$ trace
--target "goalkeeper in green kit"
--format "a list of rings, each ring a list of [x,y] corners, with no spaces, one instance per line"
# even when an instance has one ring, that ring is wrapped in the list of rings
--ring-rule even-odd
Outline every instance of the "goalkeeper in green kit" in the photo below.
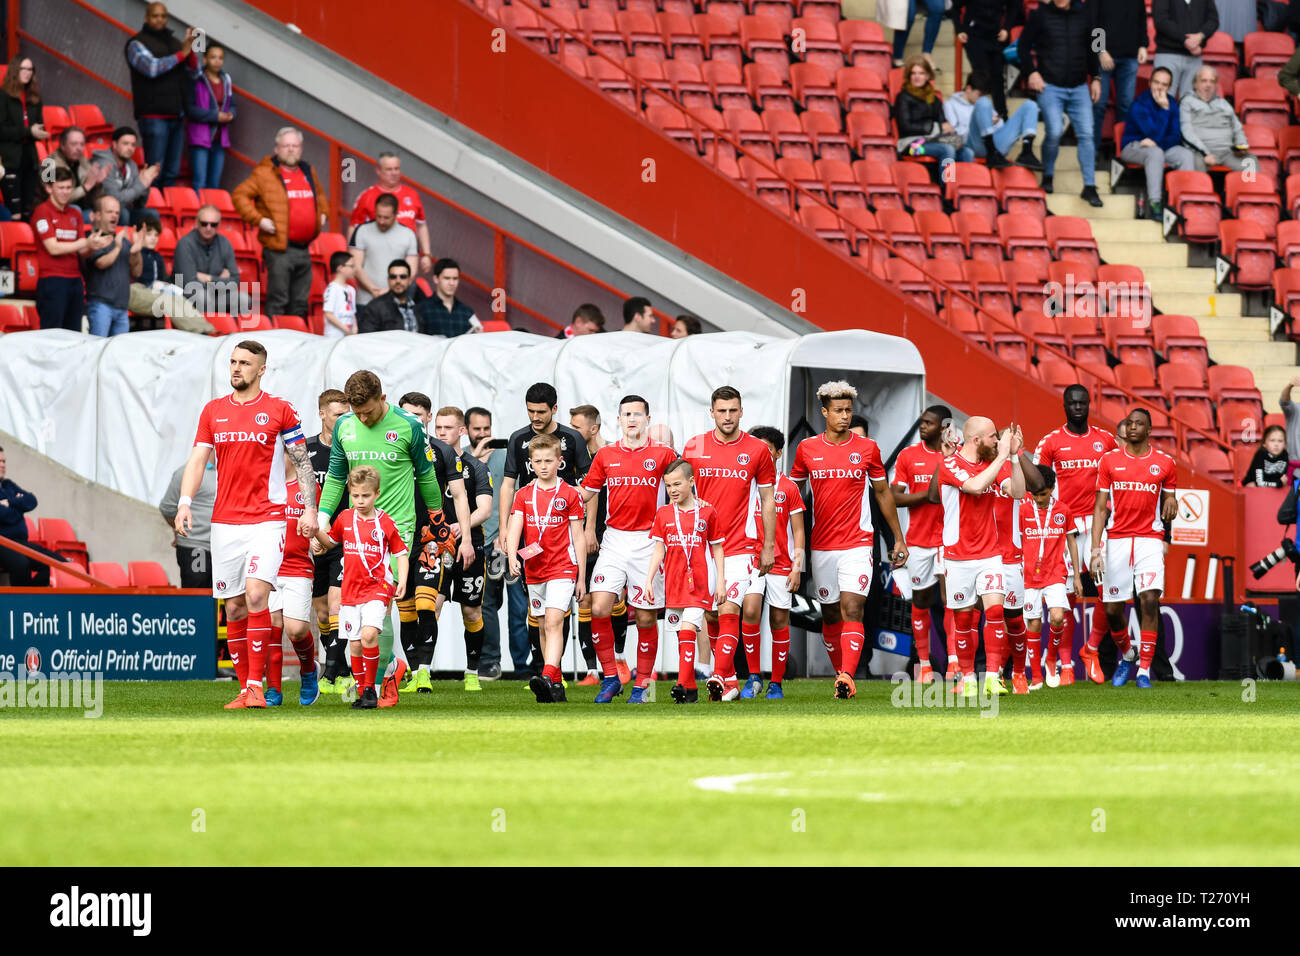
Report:
[[[367,464],[379,470],[381,482],[377,506],[391,517],[408,546],[418,547],[421,563],[429,564],[440,561],[444,553],[454,557],[468,549],[469,556],[459,555],[466,564],[474,559],[473,548],[468,538],[459,546],[444,517],[440,487],[433,454],[423,426],[413,415],[387,402],[378,376],[365,369],[350,376],[343,391],[353,412],[339,417],[334,429],[328,470],[319,504],[320,528],[327,529],[343,498],[350,469]],[[388,657],[379,707],[392,706],[398,702],[397,688],[408,666],[401,656],[393,654],[393,629],[390,617],[386,618],[380,639],[381,658]],[[428,512],[428,524],[423,528],[420,542],[413,541],[417,525],[415,506],[417,482]]]

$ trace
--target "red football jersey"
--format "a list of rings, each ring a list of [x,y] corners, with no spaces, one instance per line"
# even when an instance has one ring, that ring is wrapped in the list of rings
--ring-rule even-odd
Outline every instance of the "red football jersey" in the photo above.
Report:
[[[603,487],[608,487],[606,527],[622,531],[647,531],[653,523],[655,515],[663,499],[663,474],[669,464],[677,458],[674,451],[666,446],[650,442],[637,448],[628,448],[621,442],[601,447],[592,460],[591,466],[582,481],[582,487],[597,493]]]
[[[822,433],[803,440],[797,448],[790,476],[796,482],[809,480],[812,499],[813,526],[810,549],[817,551],[843,550],[872,545],[873,533],[870,498],[873,493],[871,482],[887,480],[878,446],[873,440],[850,433],[849,439],[839,444],[830,443]]]
[[[211,522],[226,524],[250,524],[283,519],[286,490],[282,447],[305,442],[298,414],[288,402],[262,391],[254,401],[242,404],[236,402],[233,395],[209,401],[201,412],[194,445],[215,448],[218,486]]]
[[[562,579],[577,580],[576,557],[570,535],[570,520],[584,518],[582,495],[575,487],[558,479],[553,489],[541,488],[536,480],[515,493],[512,512],[524,515],[524,529],[519,550],[538,543],[542,544],[543,551],[534,557],[523,560],[526,582],[530,584]]]
[[[49,254],[44,241],[51,239],[61,242],[75,242],[84,235],[85,224],[80,212],[70,204],[61,211],[49,200],[34,207],[30,217],[30,221],[36,245],[36,263],[39,277],[60,277],[81,279],[81,257],[76,253],[56,255]]]
[[[744,431],[730,443],[720,442],[713,431],[692,437],[686,444],[682,457],[692,465],[695,475],[697,497],[710,503],[717,513],[726,536],[724,548],[726,555],[754,554],[761,548],[763,535],[761,519],[756,523],[754,514],[760,500],[758,488],[775,484],[775,467],[767,444]]]
[[[350,222],[352,226],[359,225],[374,218],[375,203],[379,196],[386,192],[391,193],[398,201],[397,222],[416,232],[418,222],[424,222],[426,218],[420,195],[415,189],[405,184],[399,184],[396,188],[387,189],[377,183],[363,191],[358,198],[351,213]]]
[[[1164,523],[1160,515],[1162,492],[1176,491],[1176,473],[1174,459],[1152,447],[1145,456],[1135,457],[1125,448],[1109,452],[1102,457],[1097,479],[1097,491],[1109,493],[1111,514],[1106,527],[1110,538],[1138,537],[1163,538]]]
[[[941,451],[932,451],[921,441],[901,451],[895,462],[893,484],[903,484],[907,493],[922,493],[928,490],[931,479],[944,458]],[[941,504],[923,503],[909,508],[906,542],[909,547],[935,548],[942,544],[943,508]]]
[[[719,516],[711,505],[697,499],[695,508],[679,509],[671,503],[658,509],[649,536],[665,543],[664,575],[665,589],[665,608],[712,608],[713,594],[709,583],[711,574],[720,573],[713,562],[711,545],[724,540],[725,536]]]
[[[353,508],[347,508],[332,521],[329,534],[332,539],[343,544],[344,558],[341,603],[348,606],[358,606],[373,601],[390,602],[396,590],[396,581],[391,568],[391,558],[404,555],[409,551],[396,525],[387,513],[376,507],[370,518],[362,518]]]
[[[1056,494],[1068,512],[1068,519],[1092,514],[1094,507],[1098,465],[1103,454],[1119,446],[1113,433],[1092,425],[1084,435],[1076,435],[1063,426],[1043,436],[1036,449],[1033,458],[1034,463],[1049,467],[1057,474]]]
[[[1001,554],[994,511],[997,490],[1012,474],[1010,461],[1004,463],[995,480],[982,495],[972,495],[961,491],[961,486],[965,481],[982,473],[989,465],[985,462],[972,463],[958,452],[945,459],[940,467],[941,499],[944,511],[943,544],[945,558],[949,560],[975,560]]]
[[[299,577],[312,578],[314,573],[314,564],[310,551],[310,539],[299,534],[297,528],[298,520],[304,512],[304,504],[296,477],[287,483],[287,499],[285,507],[286,527],[285,544],[283,556],[279,571],[280,577]]]
[[[1041,588],[1066,580],[1068,576],[1066,561],[1066,537],[1072,530],[1072,523],[1062,503],[1053,496],[1046,508],[1039,508],[1031,495],[1020,503],[1018,524],[1022,542],[1024,582],[1026,588]]]
[[[770,573],[781,575],[789,575],[793,569],[792,558],[794,547],[793,522],[804,520],[793,516],[803,513],[805,509],[799,488],[787,475],[779,474],[774,491],[776,516],[775,529],[775,552],[774,565]],[[755,508],[755,522],[761,522],[761,508]]]
[[[995,492],[995,500],[994,513],[1001,553],[1005,564],[1019,564],[1021,560],[1021,538],[1018,520],[1019,514],[1027,499],[1013,499],[1007,496],[999,486]]]

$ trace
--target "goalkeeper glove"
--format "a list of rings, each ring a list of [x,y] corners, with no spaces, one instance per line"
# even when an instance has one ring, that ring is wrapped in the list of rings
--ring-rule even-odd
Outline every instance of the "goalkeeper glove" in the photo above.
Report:
[[[429,524],[422,529],[421,540],[422,548],[419,561],[428,568],[432,568],[440,555],[444,553],[454,559],[457,551],[457,538],[447,523],[443,511],[430,509],[429,514]]]

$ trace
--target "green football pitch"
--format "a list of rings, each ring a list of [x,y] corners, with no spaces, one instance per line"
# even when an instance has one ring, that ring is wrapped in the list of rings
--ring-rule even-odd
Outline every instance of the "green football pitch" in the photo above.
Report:
[[[282,709],[225,713],[231,683],[117,683],[104,685],[103,716],[91,720],[74,710],[1,709],[0,865],[541,864],[1172,865],[1293,864],[1300,757],[1295,748],[1300,683],[1239,683],[1160,683],[1150,692],[1083,685],[1002,698],[994,718],[971,709],[899,707],[890,683],[862,681],[855,701],[834,701],[827,681],[788,681],[786,700],[674,706],[663,682],[653,706],[591,705],[595,687],[569,688],[577,703],[538,706],[522,683],[496,682],[477,695],[441,680],[430,695],[405,695],[395,711],[352,711],[336,696],[301,709],[291,682]]]

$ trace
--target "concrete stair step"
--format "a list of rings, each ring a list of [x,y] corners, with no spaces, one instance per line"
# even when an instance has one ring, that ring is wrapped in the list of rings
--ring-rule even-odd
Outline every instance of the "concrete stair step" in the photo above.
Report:
[[[1254,369],[1256,385],[1260,389],[1266,412],[1276,412],[1280,411],[1279,399],[1282,388],[1300,374],[1300,369],[1293,367],[1274,366]]]
[[[1216,349],[1219,342],[1244,342],[1255,343],[1271,341],[1267,319],[1263,317],[1255,317],[1195,316],[1212,352]]]
[[[1119,264],[1137,265],[1145,270],[1149,267],[1180,267],[1186,270],[1187,256],[1187,248],[1176,244],[1167,244],[1139,241],[1114,241],[1101,244],[1101,254],[1104,261]],[[1197,312],[1208,313],[1212,311],[1203,307],[1193,310]],[[1158,297],[1160,293],[1159,286],[1153,284],[1153,290]],[[1135,222],[1135,227],[1143,226],[1141,222]],[[1148,223],[1154,227],[1155,223]]]
[[[1279,342],[1226,341],[1216,342],[1210,354],[1216,363],[1244,366],[1256,371],[1258,380],[1259,373],[1269,367],[1288,369],[1295,375],[1295,347],[1292,343]]]
[[[1058,192],[1048,197],[1049,207],[1054,214],[1084,217],[1095,223],[1105,222],[1128,223],[1138,222],[1135,217],[1135,197],[1123,194],[1108,195],[1100,192],[1105,206],[1099,208],[1093,207],[1074,193],[1064,194],[1058,187]]]
[[[1210,294],[1214,294],[1214,270],[1206,268],[1170,267],[1156,266],[1142,266],[1144,277],[1153,290]]]
[[[1100,245],[1107,245],[1112,242],[1121,243],[1143,242],[1152,244],[1153,247],[1164,245],[1159,224],[1148,220],[1126,219],[1098,219],[1086,214],[1081,214],[1090,220],[1093,234]],[[1084,200],[1076,200],[1086,208],[1089,208]]]
[[[1154,289],[1155,306],[1162,312],[1186,315],[1228,316],[1242,316],[1241,296],[1237,294],[1162,292],[1157,285]]]

